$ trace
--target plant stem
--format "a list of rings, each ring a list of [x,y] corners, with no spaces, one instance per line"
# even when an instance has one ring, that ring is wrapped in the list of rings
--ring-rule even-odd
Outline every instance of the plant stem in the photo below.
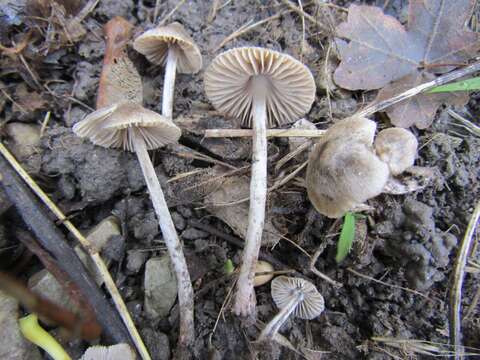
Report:
[[[169,48],[167,56],[165,71],[164,80],[163,94],[162,105],[162,115],[171,119],[173,114],[173,106],[174,90],[176,74],[177,61],[178,59],[177,54],[174,48]]]
[[[290,300],[277,314],[265,327],[262,331],[257,341],[271,340],[279,330],[292,313],[303,299],[304,296],[302,292],[299,291],[297,295]]]
[[[193,344],[195,334],[194,329],[193,306],[193,291],[187,265],[180,242],[159,182],[152,163],[148,154],[145,142],[141,136],[132,129],[134,147],[146,182],[150,195],[170,257],[177,279],[180,320],[180,326],[178,343],[179,349],[186,348]]]
[[[234,310],[237,315],[246,316],[253,315],[255,311],[255,303],[253,285],[255,273],[255,267],[257,262],[260,249],[264,225],[267,188],[267,146],[266,127],[267,117],[265,96],[259,96],[254,98],[253,105],[253,143],[252,166],[250,189],[250,199],[248,223],[245,248],[242,260],[235,299]]]

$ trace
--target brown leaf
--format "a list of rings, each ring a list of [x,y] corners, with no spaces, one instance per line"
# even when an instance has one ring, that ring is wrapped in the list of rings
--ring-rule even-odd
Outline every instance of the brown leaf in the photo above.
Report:
[[[423,93],[391,106],[385,110],[394,126],[407,128],[414,125],[421,130],[429,127],[433,121],[434,116],[439,107],[443,104],[456,105],[460,106],[465,105],[469,99],[468,93],[459,93],[445,94],[447,93],[429,94]],[[379,91],[376,101],[380,101],[388,99],[402,92],[434,79],[435,75],[425,72],[417,71],[401,79],[389,84]]]
[[[384,14],[381,9],[375,7],[351,5],[347,21],[337,26],[337,35],[350,41],[337,40],[341,62],[334,75],[335,82],[342,87],[352,90],[370,90],[385,87],[380,93],[378,99],[383,99],[418,85],[426,80],[434,79],[436,74],[447,72],[470,58],[480,47],[480,34],[465,29],[465,22],[471,17],[475,0],[410,0],[409,17],[407,29],[392,17]],[[439,95],[419,95],[414,98],[390,108],[387,112],[396,126],[407,127],[415,124],[421,129],[429,126],[436,111],[441,104],[465,104],[465,96]]]
[[[44,109],[47,105],[47,101],[39,93],[34,91],[30,92],[24,84],[20,84],[15,91],[13,107],[13,111],[18,111],[24,113],[32,113],[37,110]]]

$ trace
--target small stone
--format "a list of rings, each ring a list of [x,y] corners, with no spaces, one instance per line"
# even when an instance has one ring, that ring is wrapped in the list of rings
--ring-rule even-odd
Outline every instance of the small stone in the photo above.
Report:
[[[127,252],[127,262],[126,267],[129,272],[134,274],[138,273],[141,268],[145,262],[148,255],[147,252],[140,251],[136,250],[132,250]]]
[[[109,241],[103,249],[102,252],[103,257],[107,260],[119,261],[123,258],[125,251],[125,238],[121,235],[115,235],[111,237]]]
[[[172,212],[171,216],[176,229],[179,231],[183,231],[186,227],[186,222],[182,215],[177,212]]]
[[[36,346],[24,338],[21,333],[18,324],[18,316],[19,306],[17,301],[0,290],[0,322],[1,326],[0,347],[0,351],[2,360],[16,360],[20,359],[41,360],[42,358],[39,351]]]
[[[103,220],[91,230],[88,233],[87,238],[91,243],[98,251],[102,251],[113,236],[121,236],[121,231],[119,221],[115,216],[109,216]]]
[[[181,237],[182,239],[187,240],[194,240],[208,237],[210,235],[209,234],[201,230],[194,228],[187,228],[186,230],[182,232]]]
[[[170,359],[170,348],[169,339],[167,335],[161,332],[154,330],[150,328],[142,328],[141,331],[142,338],[151,355],[152,359],[161,360],[166,360]]]
[[[151,320],[165,317],[169,314],[170,310],[175,302],[177,294],[177,283],[175,275],[171,266],[170,260],[168,256],[150,258],[146,263],[145,270],[144,286],[145,292],[145,298],[144,305],[146,316]]]
[[[58,282],[51,273],[44,269],[35,274],[29,279],[28,283],[28,287],[35,293],[45,298],[62,307],[70,310],[75,311],[75,307],[69,296]],[[42,321],[45,321],[42,317]],[[47,321],[45,322],[51,324]]]
[[[32,124],[18,123],[10,123],[6,125],[6,132],[11,140],[9,144],[11,151],[18,159],[22,161],[28,172],[35,173],[39,172],[41,165],[40,144],[40,126]]]

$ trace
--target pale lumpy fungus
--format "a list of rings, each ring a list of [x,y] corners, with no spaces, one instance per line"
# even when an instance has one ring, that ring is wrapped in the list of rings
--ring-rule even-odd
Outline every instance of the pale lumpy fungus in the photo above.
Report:
[[[343,216],[345,212],[380,194],[384,188],[390,175],[388,165],[376,155],[372,147],[373,135],[376,127],[374,122],[364,118],[351,118],[340,122],[332,126],[314,147],[310,155],[307,169],[306,182],[307,192],[310,200],[319,213],[332,218],[337,218]]]
[[[413,166],[417,152],[418,142],[415,136],[408,130],[401,128],[389,128],[379,132],[374,142],[375,149],[380,159],[387,163],[392,174],[393,175],[398,175],[410,167]]]

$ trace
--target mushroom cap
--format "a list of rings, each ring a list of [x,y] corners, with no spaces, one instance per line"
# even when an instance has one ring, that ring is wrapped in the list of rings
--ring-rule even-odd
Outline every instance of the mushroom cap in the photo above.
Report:
[[[380,159],[387,163],[393,175],[398,175],[410,167],[413,166],[417,152],[418,142],[415,136],[408,130],[401,128],[389,128],[379,132],[374,142],[375,149]]]
[[[316,87],[314,79],[309,69],[302,63],[290,56],[276,51],[258,47],[242,47],[229,50],[217,56],[205,72],[205,92],[215,108],[229,116],[241,119],[245,126],[251,127],[253,99],[256,95],[255,90],[259,88],[252,85],[252,79],[261,78],[265,79],[262,86],[265,93],[268,122],[268,126],[272,127],[295,121],[301,116],[308,112],[315,98]]]
[[[126,102],[125,103],[117,104],[97,110],[87,116],[73,127],[73,131],[77,136],[89,138],[94,144],[109,148],[122,148],[129,151],[135,151],[132,139],[133,132],[143,137],[148,150],[152,150],[177,141],[181,135],[181,130],[169,119],[136,103]]]
[[[324,298],[318,291],[314,285],[310,282],[300,278],[289,277],[285,276],[278,276],[271,282],[271,295],[277,307],[282,308],[287,305],[287,303],[301,291],[303,295],[303,298],[293,312],[294,316],[304,319],[312,319],[320,315],[324,310]]]
[[[358,121],[350,120],[351,127],[346,123],[341,122],[331,127],[315,146],[310,154],[307,169],[306,182],[307,192],[310,200],[320,214],[333,218],[337,218],[343,216],[345,212],[381,193],[389,177],[388,165],[377,156],[368,142],[370,135],[358,126]],[[367,119],[366,128],[371,126]]]
[[[274,270],[273,266],[269,263],[268,262],[259,260],[256,265],[255,269],[255,273],[269,272],[273,272]],[[265,274],[263,275],[255,275],[254,280],[254,287],[257,287],[263,285],[267,283],[273,278],[273,274]]]
[[[337,122],[329,128],[327,132],[321,137],[321,141],[327,141],[333,139],[341,138],[346,141],[355,142],[360,142],[366,145],[372,145],[374,141],[377,126],[375,121],[362,117],[356,117],[354,116]]]
[[[122,343],[110,346],[93,346],[88,348],[80,360],[115,360],[119,359],[128,360],[136,360],[136,354],[129,345]]]
[[[142,53],[151,63],[159,65],[164,65],[166,61],[169,49],[176,49],[178,58],[177,69],[178,73],[192,74],[197,73],[202,67],[202,56],[200,51],[193,40],[180,23],[175,22],[165,26],[160,26],[145,32],[134,40],[133,46],[136,51]]]

